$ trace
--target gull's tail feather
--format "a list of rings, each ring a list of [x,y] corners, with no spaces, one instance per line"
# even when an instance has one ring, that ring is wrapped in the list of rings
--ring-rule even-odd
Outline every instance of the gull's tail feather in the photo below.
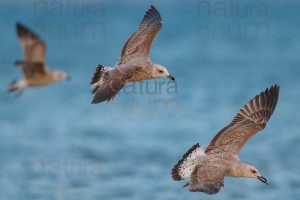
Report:
[[[196,164],[196,159],[201,156],[205,154],[204,153],[201,149],[199,143],[196,144],[188,150],[173,168],[172,171],[172,176],[173,180],[178,181],[185,179],[190,177],[197,163]]]
[[[8,88],[8,92],[11,93],[11,92],[15,92],[17,96],[20,96],[25,88],[26,86],[26,84],[24,80],[18,80],[20,81],[15,80],[11,82]]]
[[[8,89],[8,92],[13,92],[19,89],[17,84],[17,80],[15,80],[11,82]]]

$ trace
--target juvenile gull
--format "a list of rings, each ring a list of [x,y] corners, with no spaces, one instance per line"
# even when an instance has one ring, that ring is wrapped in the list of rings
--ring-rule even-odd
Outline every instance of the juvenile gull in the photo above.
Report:
[[[235,177],[245,177],[258,179],[267,185],[267,179],[262,176],[255,167],[244,163],[239,160],[238,155],[239,151],[248,140],[259,131],[263,130],[275,109],[278,99],[280,89],[278,85],[274,85],[257,95],[245,105],[233,119],[231,123],[220,131],[212,140],[204,152],[200,149],[200,145],[198,143],[188,150],[181,160],[172,168],[172,176],[173,180],[178,181],[188,178],[191,178],[184,186],[184,187],[188,186],[191,192],[203,192],[209,194],[216,194],[224,185],[224,176]]]
[[[68,79],[68,77],[66,73],[62,71],[50,71],[47,66],[46,61],[46,46],[44,41],[36,34],[23,25],[19,23],[16,24],[16,29],[21,45],[24,50],[24,60],[20,61],[19,60],[15,62],[16,66],[20,67],[23,73],[23,80],[14,81],[10,84],[9,88],[9,92],[16,92],[19,96],[25,88],[30,87],[34,87],[43,86],[54,83],[58,81]]]
[[[137,31],[130,36],[123,48],[118,62],[115,68],[106,67],[102,65],[98,65],[91,81],[94,96],[92,103],[94,104],[112,100],[121,89],[125,86],[127,82],[141,81],[155,78],[166,77],[175,80],[173,76],[169,74],[168,70],[163,66],[158,64],[152,63],[149,57],[150,48],[152,43],[162,26],[162,19],[159,13],[155,7],[151,6],[146,13]]]

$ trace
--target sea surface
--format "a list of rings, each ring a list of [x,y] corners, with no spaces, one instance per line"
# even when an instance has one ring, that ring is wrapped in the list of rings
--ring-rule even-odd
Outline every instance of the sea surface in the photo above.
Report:
[[[123,1],[27,0],[1,0],[0,5],[0,189],[0,200],[61,200],[128,199],[133,200],[160,199],[164,200],[197,199],[223,200],[227,199],[292,200],[300,199],[300,63],[300,2],[280,0],[210,1],[160,1],[156,0],[142,1],[135,0]],[[201,193],[191,193],[181,187],[186,182],[173,182],[170,174],[172,167],[191,146],[199,142],[204,149],[216,133],[229,123],[242,106],[254,96],[275,83],[281,86],[280,97],[276,110],[266,128],[247,143],[240,153],[241,160],[255,166],[269,181],[269,187],[256,180],[243,178],[225,178],[225,186],[218,194],[211,196]],[[164,78],[128,85],[112,102],[92,105],[91,98],[90,80],[97,64],[114,66],[118,59],[122,47],[132,32],[136,30],[145,12],[151,4],[155,5],[163,17],[163,27],[152,46],[151,57],[154,62],[164,65],[176,78],[176,83]],[[10,82],[21,77],[21,73],[14,65],[15,59],[22,59],[22,52],[15,31],[15,22],[20,22],[34,30],[47,44],[47,58],[50,69],[63,69],[72,77],[72,81],[64,81],[47,87],[28,89],[19,97],[6,92]]]

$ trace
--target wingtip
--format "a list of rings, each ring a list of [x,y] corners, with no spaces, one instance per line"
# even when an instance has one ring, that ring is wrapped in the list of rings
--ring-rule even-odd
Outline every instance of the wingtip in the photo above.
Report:
[[[91,104],[97,104],[102,102],[97,101],[94,97],[93,100],[92,99]]]
[[[277,94],[278,96],[280,89],[280,85],[276,83],[277,84],[275,84],[268,88],[266,88],[265,93],[269,92],[273,94]]]
[[[92,105],[97,104],[107,101],[108,104],[109,100],[103,100],[101,101],[93,99],[91,102],[91,104],[94,104]]]
[[[29,28],[23,24],[19,22],[16,22],[16,31],[19,38],[26,37],[30,37],[38,39],[40,39],[40,37],[33,31]]]
[[[153,15],[157,17],[161,18],[161,16],[157,8],[153,5],[152,4],[148,10],[147,10],[145,15],[149,14],[147,15]]]
[[[160,29],[161,28],[162,22],[162,18],[158,10],[152,5],[151,4],[150,8],[148,8],[144,15],[144,16],[141,23],[140,24],[139,29],[146,27],[147,27],[154,24],[156,25],[160,25]]]
[[[20,30],[23,29],[24,29],[24,27],[20,22],[16,22],[16,27],[15,25],[17,33],[20,34]]]
[[[29,29],[23,24],[19,22],[16,22],[16,27],[17,31],[24,30],[24,29],[27,30]]]
[[[280,85],[276,83],[276,84],[273,85],[269,88],[273,88],[280,89]]]
[[[276,84],[273,85],[273,87],[277,89],[279,92],[280,88],[280,85],[276,83]]]
[[[109,99],[101,99],[97,98],[97,95],[95,94],[91,102],[91,104],[97,104],[107,101],[109,101]]]
[[[20,27],[23,26],[22,23],[18,22],[16,22],[16,27]]]
[[[155,6],[152,4],[150,5],[150,9],[148,10],[153,9],[157,10]]]

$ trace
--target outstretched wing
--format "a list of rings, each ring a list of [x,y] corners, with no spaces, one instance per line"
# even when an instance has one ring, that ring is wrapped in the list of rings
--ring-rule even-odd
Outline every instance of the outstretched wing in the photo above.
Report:
[[[191,179],[189,185],[189,190],[192,192],[203,192],[209,194],[215,194],[219,192],[222,186],[223,188],[224,186],[224,178],[225,172],[223,168],[215,166],[205,165],[197,165],[194,170],[191,176]]]
[[[16,30],[22,46],[24,50],[24,62],[30,62],[45,63],[46,46],[43,40],[42,40],[33,32],[23,25],[17,22],[16,26]]]
[[[133,65],[127,66],[123,66],[119,68],[113,68],[115,69],[104,67],[106,66],[98,65],[94,74],[91,82],[93,90],[92,92],[94,95],[92,102],[94,104],[100,103],[104,101],[109,101],[113,99],[120,90],[124,87],[127,82],[132,76],[135,71],[138,67]]]
[[[266,124],[272,115],[276,107],[279,95],[280,86],[274,85],[262,92],[247,103],[237,114],[229,125],[221,130],[213,139],[206,149],[204,153],[217,152],[222,152],[227,151],[233,153],[238,153],[243,146],[248,140],[250,138],[258,132],[265,128]]]
[[[148,9],[140,25],[138,30],[130,36],[130,37],[125,44],[122,50],[120,57],[119,64],[125,63],[129,61],[131,59],[137,57],[149,57],[149,53],[150,51],[151,45],[155,37],[160,30],[162,26],[162,19],[160,15],[160,14],[155,7],[151,5],[150,9]]]
[[[45,57],[46,51],[46,46],[44,42],[33,32],[23,25],[17,22],[16,26],[16,30],[22,46],[24,50],[24,60],[22,61],[16,61],[16,65],[20,65],[22,69],[24,74],[27,79],[33,78],[37,76],[41,76],[46,74],[47,72]]]

